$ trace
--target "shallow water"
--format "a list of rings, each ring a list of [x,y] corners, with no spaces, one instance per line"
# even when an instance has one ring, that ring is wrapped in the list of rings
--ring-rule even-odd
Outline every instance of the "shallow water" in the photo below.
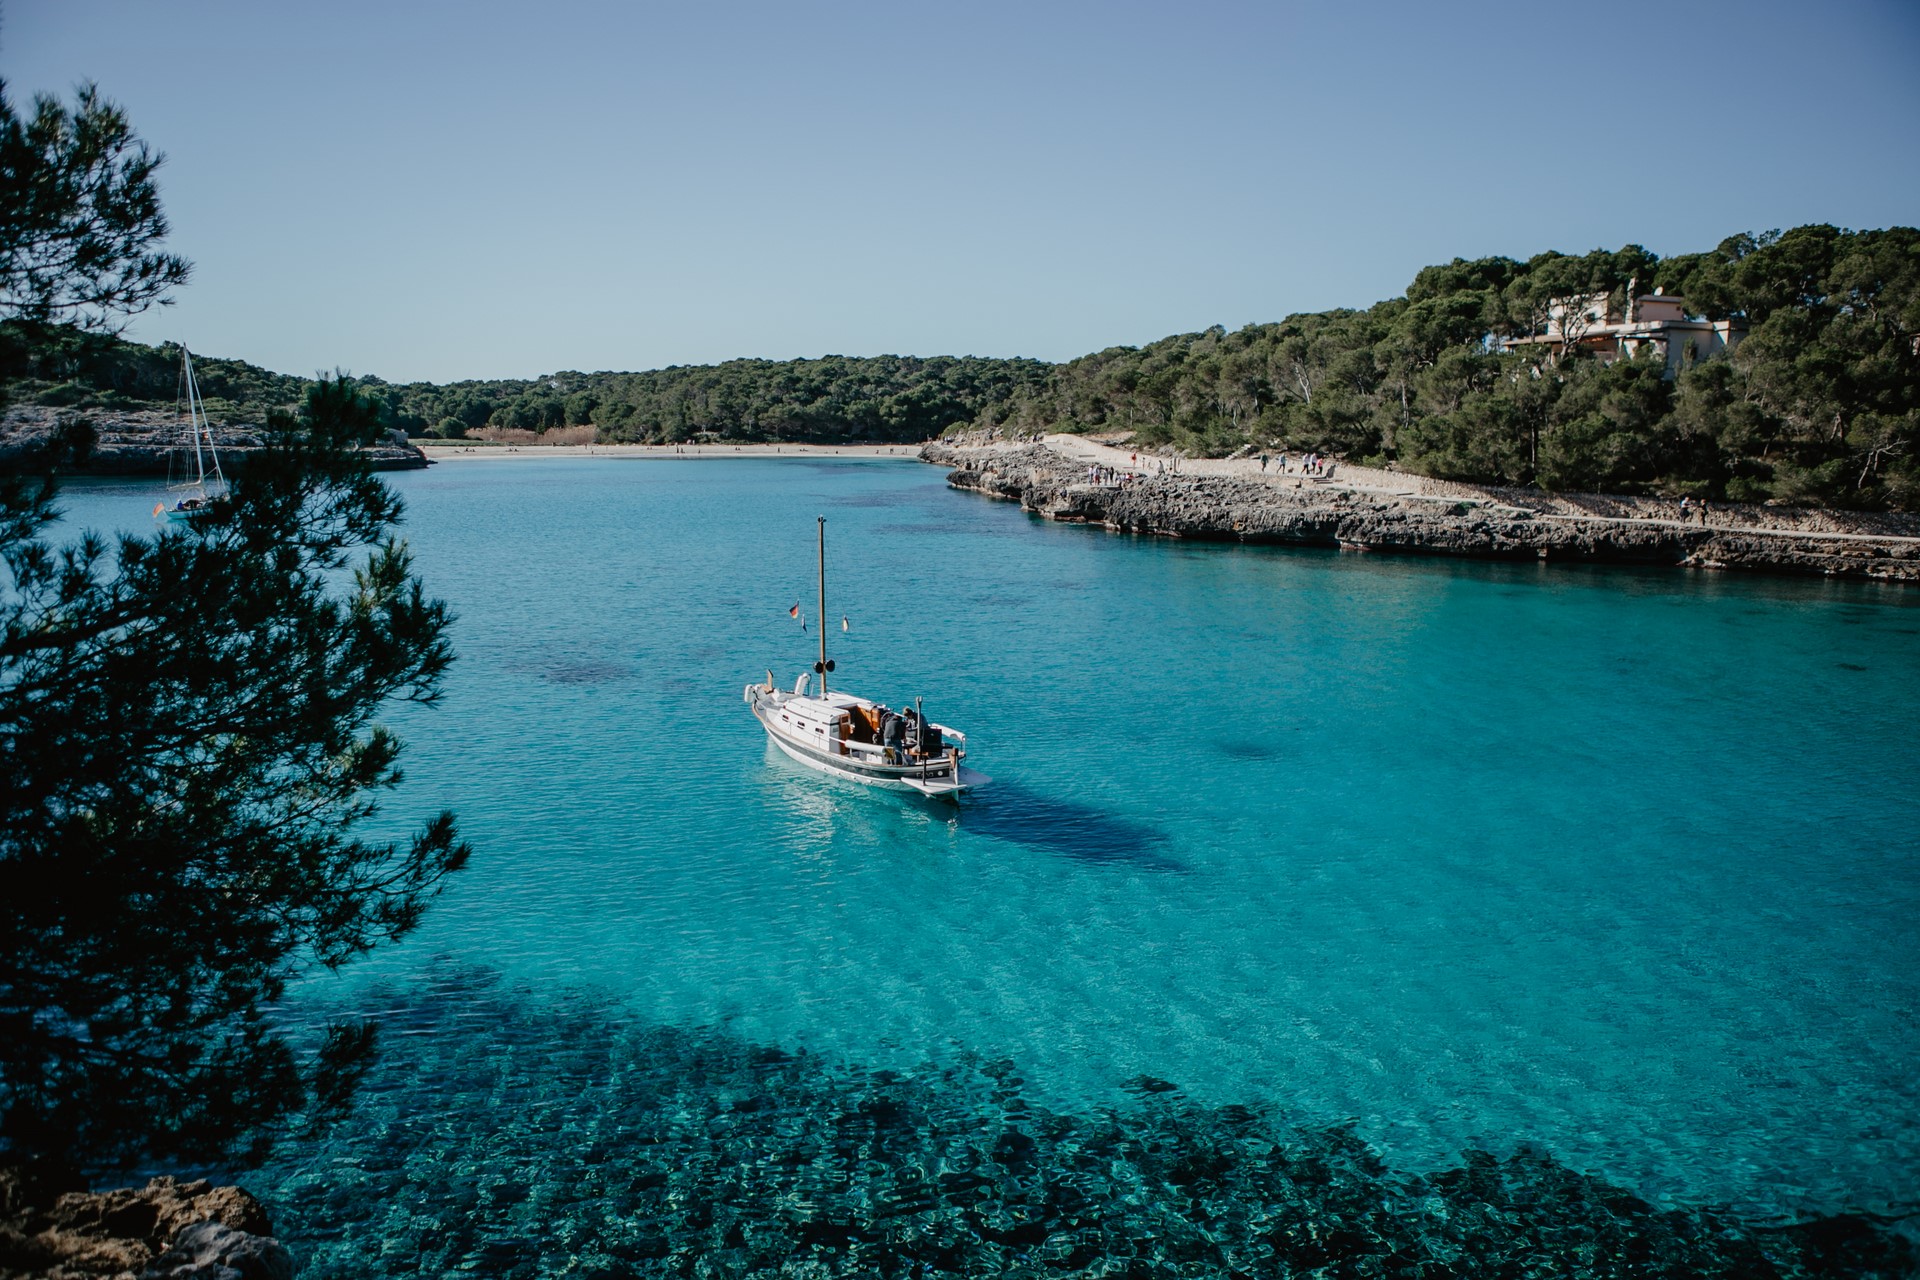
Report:
[[[1505,1153],[1521,1142],[1662,1204],[1724,1203],[1762,1219],[1912,1206],[1920,1160],[1914,802],[1920,799],[1920,592],[1856,584],[1460,563],[1137,540],[1035,521],[1012,506],[946,490],[940,470],[908,462],[526,460],[455,464],[395,476],[423,576],[460,614],[444,706],[400,715],[410,781],[387,808],[397,824],[451,806],[479,852],[406,945],[299,993],[308,1010],[408,1006],[452,967],[483,967],[535,1013],[544,999],[586,999],[637,1034],[703,1032],[879,1071],[1006,1060],[1034,1104],[1065,1114],[1133,1104],[1128,1080],[1168,1079],[1198,1106],[1269,1106],[1301,1125],[1344,1121],[1396,1167],[1437,1168],[1471,1145]],[[828,516],[830,646],[848,687],[962,727],[994,786],[957,808],[823,780],[770,753],[739,692],[769,668],[785,683],[811,659],[813,572],[815,514]],[[68,491],[76,522],[138,525],[144,487],[103,484]],[[426,1022],[435,1054],[488,1053],[497,1018]],[[382,1106],[433,1111],[434,1078],[391,1073],[376,1086]],[[309,1184],[312,1165],[277,1165],[259,1185],[269,1199]],[[349,1231],[321,1249],[365,1248]]]

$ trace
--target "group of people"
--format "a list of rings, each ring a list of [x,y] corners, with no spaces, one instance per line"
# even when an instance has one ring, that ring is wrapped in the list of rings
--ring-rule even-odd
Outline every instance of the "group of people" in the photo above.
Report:
[[[1262,473],[1268,473],[1270,462],[1278,474],[1328,479],[1335,473],[1335,460],[1315,452],[1309,452],[1293,457],[1283,450],[1275,458],[1263,453],[1258,456]],[[1139,472],[1090,462],[1085,468],[1086,483],[1096,486],[1123,486],[1138,479]],[[1164,459],[1154,459],[1155,469],[1162,474],[1180,472],[1178,456],[1170,463]],[[1134,466],[1139,466],[1140,456],[1136,453],[1130,456]]]
[[[1335,465],[1333,460],[1315,452],[1302,453],[1297,460],[1297,468],[1287,452],[1283,451],[1274,460],[1278,474],[1295,474],[1313,477],[1330,477],[1333,473]],[[1267,472],[1270,460],[1269,455],[1262,453],[1259,457],[1262,473]]]
[[[914,709],[910,707],[897,714],[883,704],[878,704],[874,713],[878,720],[880,741],[887,762],[893,764],[907,764],[910,755],[914,758],[937,754],[941,751],[940,731],[930,723],[923,723]]]
[[[1683,496],[1679,504],[1679,512],[1681,521],[1691,523],[1697,518],[1699,524],[1706,525],[1708,518],[1708,503],[1703,499],[1695,499],[1690,496]]]

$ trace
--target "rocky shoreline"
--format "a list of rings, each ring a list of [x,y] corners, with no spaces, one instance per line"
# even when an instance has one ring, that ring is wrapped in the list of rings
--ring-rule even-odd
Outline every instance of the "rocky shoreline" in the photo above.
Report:
[[[258,1201],[241,1189],[159,1176],[141,1187],[91,1193],[44,1172],[16,1164],[0,1166],[0,1280],[79,1280],[98,1277],[127,1280],[290,1280],[296,1270],[290,1253],[272,1236],[267,1214]]]
[[[96,440],[82,466],[62,468],[75,474],[166,477],[180,472],[184,437],[179,416],[151,411],[105,412],[94,410],[83,415],[96,432]],[[44,453],[58,425],[61,411],[43,406],[13,406],[0,421],[0,471],[31,465]],[[375,471],[425,468],[430,463],[424,453],[401,436],[367,447]],[[214,444],[223,457],[240,458],[264,446],[259,425],[213,425]]]
[[[950,467],[950,486],[1006,499],[1050,520],[1091,524],[1115,531],[1200,540],[1325,547],[1347,550],[1497,559],[1720,569],[1920,582],[1920,522],[1897,516],[1863,516],[1851,530],[1844,514],[1719,506],[1704,525],[1653,514],[1596,514],[1637,510],[1633,500],[1564,497],[1446,483],[1439,492],[1398,492],[1342,481],[1338,470],[1332,480],[1147,471],[1126,484],[1094,483],[1085,462],[1048,443],[935,441],[924,447],[923,460]],[[1403,487],[1419,491],[1417,478],[1407,477]]]

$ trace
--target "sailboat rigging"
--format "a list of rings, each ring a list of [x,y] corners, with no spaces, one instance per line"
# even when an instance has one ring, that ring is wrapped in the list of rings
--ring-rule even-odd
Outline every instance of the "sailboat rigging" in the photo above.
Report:
[[[179,495],[170,506],[164,502],[154,510],[157,517],[163,515],[171,522],[191,522],[212,514],[214,500],[225,496],[228,488],[214,444],[212,432],[188,351],[183,345],[181,381],[187,409],[187,433],[193,452],[191,478],[177,484],[169,483],[168,490]]]

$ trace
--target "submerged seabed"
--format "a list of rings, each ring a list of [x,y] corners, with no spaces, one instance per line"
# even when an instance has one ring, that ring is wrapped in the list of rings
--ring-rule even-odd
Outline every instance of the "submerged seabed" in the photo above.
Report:
[[[1391,1170],[1349,1124],[1301,1125],[1268,1108],[1198,1105],[1174,1083],[1143,1076],[1129,1082],[1133,1104],[1071,1113],[1034,1103],[1010,1062],[964,1057],[914,1071],[870,1069],[758,1044],[719,1030],[638,1027],[608,1003],[516,992],[485,971],[443,969],[409,996],[387,993],[384,1054],[353,1116],[321,1142],[303,1143],[261,1172],[279,1231],[313,1278],[377,1275],[930,1277],[937,1276],[1901,1276],[1917,1269],[1913,1243],[1858,1215],[1792,1225],[1753,1224],[1712,1206],[1664,1209],[1525,1146],[1503,1157],[1470,1150],[1460,1164],[1423,1173]]]

